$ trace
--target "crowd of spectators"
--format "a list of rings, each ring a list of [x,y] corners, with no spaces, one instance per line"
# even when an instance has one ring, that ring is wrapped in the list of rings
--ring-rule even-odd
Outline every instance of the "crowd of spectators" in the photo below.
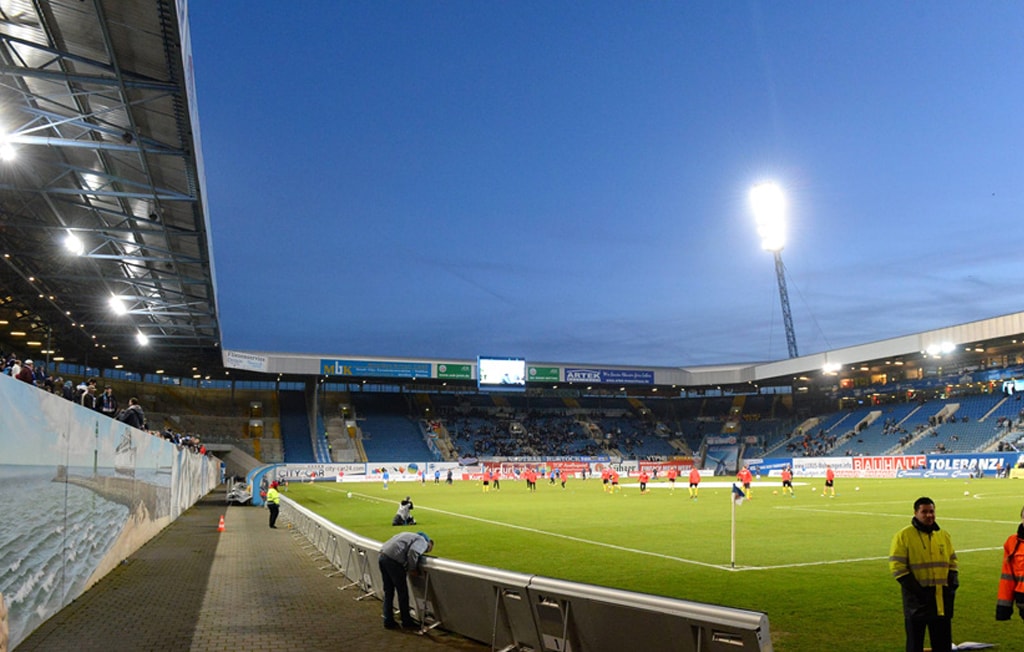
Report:
[[[489,413],[481,410],[472,410],[469,414],[451,417],[446,425],[460,456],[542,456],[601,455],[615,449],[626,455],[641,454],[647,437],[657,435],[655,424],[628,413],[618,415],[596,414],[578,415],[537,411],[522,413],[511,411]]]
[[[837,440],[837,436],[828,434],[822,427],[814,431],[800,434],[786,445],[786,450],[795,456],[810,457],[825,456],[831,454]]]
[[[551,416],[534,411],[518,417],[515,413],[496,413],[492,415],[475,410],[471,415],[452,418],[446,425],[460,456],[504,456],[508,457],[528,455],[540,456],[593,455],[604,454],[603,449],[573,416]]]
[[[38,364],[32,359],[21,360],[15,353],[0,354],[2,365],[0,372],[32,385],[46,392],[54,394],[154,435],[159,436],[175,444],[181,449],[187,449],[199,454],[206,454],[206,448],[197,435],[177,433],[167,429],[160,431],[149,430],[144,410],[136,397],[131,397],[122,409],[110,385],[105,385],[102,391],[98,390],[98,379],[94,377],[86,378],[77,385],[59,376],[55,377],[48,374],[43,364]]]

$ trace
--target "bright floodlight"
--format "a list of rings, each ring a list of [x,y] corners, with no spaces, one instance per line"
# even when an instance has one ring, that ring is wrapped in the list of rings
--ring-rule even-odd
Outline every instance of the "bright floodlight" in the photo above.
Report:
[[[952,353],[956,348],[953,343],[946,341],[944,342],[932,344],[926,348],[926,353],[931,356],[936,357],[943,355]]]
[[[109,301],[109,305],[112,311],[117,315],[124,315],[129,311],[122,298],[115,295],[110,297]]]
[[[782,250],[785,245],[785,218],[786,200],[781,190],[775,183],[763,183],[753,187],[749,195],[752,209],[757,223],[758,233],[762,240],[761,245],[764,250],[777,252]]]
[[[77,256],[81,256],[84,252],[84,243],[74,233],[68,233],[64,241],[65,247],[72,253]]]
[[[136,338],[137,341],[140,346],[147,346],[149,342],[149,338],[141,331],[137,333]]]

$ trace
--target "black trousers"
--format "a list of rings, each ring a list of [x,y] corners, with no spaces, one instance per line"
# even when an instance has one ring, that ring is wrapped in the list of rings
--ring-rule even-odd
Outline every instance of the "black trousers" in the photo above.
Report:
[[[906,652],[923,652],[926,629],[930,636],[931,649],[935,652],[950,652],[952,648],[951,617],[934,617],[925,619],[919,619],[905,618],[906,642]]]
[[[271,528],[275,528],[279,512],[279,504],[272,503],[268,503],[269,515],[269,525]]]
[[[379,558],[379,566],[382,577],[384,595],[383,604],[383,617],[385,624],[395,623],[393,602],[396,592],[398,597],[400,617],[403,624],[412,623],[410,612],[409,594],[404,565],[381,554]]]

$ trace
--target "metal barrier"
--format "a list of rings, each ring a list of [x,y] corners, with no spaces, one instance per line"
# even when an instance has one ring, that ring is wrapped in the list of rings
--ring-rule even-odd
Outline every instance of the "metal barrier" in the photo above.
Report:
[[[423,573],[409,580],[411,603],[422,625],[421,633],[437,627],[490,645],[492,650],[548,652],[619,652],[624,649],[669,649],[680,652],[772,652],[767,615],[763,613],[536,576],[433,557],[424,558]],[[281,502],[283,514],[318,553],[336,570],[328,575],[344,575],[351,582],[340,589],[358,588],[361,593],[354,599],[383,598],[378,560],[381,542],[349,532],[285,497]]]

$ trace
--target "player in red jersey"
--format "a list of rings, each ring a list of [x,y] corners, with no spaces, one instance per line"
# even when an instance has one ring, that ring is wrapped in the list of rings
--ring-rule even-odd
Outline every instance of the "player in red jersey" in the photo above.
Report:
[[[692,500],[696,500],[698,498],[699,484],[701,480],[701,476],[699,471],[695,465],[689,472],[689,496]]]
[[[782,491],[784,496],[788,492],[790,496],[795,498],[792,482],[792,473],[788,465],[782,471],[781,475],[782,479]]]
[[[751,485],[753,479],[752,474],[746,464],[744,465],[737,475],[737,480],[742,483],[747,500],[752,500]]]
[[[835,473],[831,466],[827,466],[826,471],[825,488],[821,496],[825,496],[827,492],[830,492],[830,497],[835,498],[835,486],[834,488]]]

